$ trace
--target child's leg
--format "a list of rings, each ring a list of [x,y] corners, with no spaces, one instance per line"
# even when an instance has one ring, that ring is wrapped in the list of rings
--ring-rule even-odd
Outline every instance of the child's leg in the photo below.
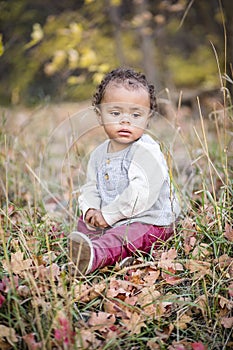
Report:
[[[153,244],[157,246],[162,242],[167,240],[171,236],[173,232],[173,228],[168,228],[155,226],[147,224],[137,222],[129,225],[124,225],[117,227],[112,228],[107,230],[104,235],[97,239],[92,241],[94,251],[93,270],[104,266],[113,265],[118,262],[125,258],[133,255],[136,251],[140,251],[145,253],[149,252]]]
[[[78,232],[73,232],[69,238],[73,248],[72,250],[73,256],[72,260],[76,263],[77,262],[78,269],[85,272],[91,272],[101,267],[112,265],[126,257],[131,256],[138,250],[146,253],[150,250],[153,244],[157,245],[162,241],[164,241],[170,237],[173,232],[173,228],[168,228],[139,223],[133,223],[129,225],[124,225],[106,230],[104,234],[100,236],[99,231],[95,231],[96,233],[87,229],[84,223],[80,219],[78,226]],[[85,258],[89,253],[91,260],[87,268],[87,262],[84,269],[83,265]],[[77,252],[79,252],[79,259],[76,258]]]

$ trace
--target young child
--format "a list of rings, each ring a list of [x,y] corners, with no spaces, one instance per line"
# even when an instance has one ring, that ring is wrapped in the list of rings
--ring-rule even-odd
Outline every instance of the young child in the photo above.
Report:
[[[93,98],[93,104],[99,120],[109,138],[93,151],[88,164],[86,184],[82,187],[79,199],[79,204],[82,214],[78,221],[77,231],[69,234],[69,246],[71,259],[77,268],[78,274],[87,274],[105,266],[113,265],[138,252],[147,253],[155,246],[169,238],[173,232],[175,222],[179,214],[179,205],[170,181],[167,166],[158,144],[148,135],[144,133],[156,109],[156,99],[153,85],[149,84],[145,76],[130,69],[118,68],[107,74],[100,84]]]

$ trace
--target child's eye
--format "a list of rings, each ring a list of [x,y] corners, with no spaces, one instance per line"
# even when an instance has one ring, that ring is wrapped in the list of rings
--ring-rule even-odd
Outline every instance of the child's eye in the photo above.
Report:
[[[116,117],[120,116],[120,112],[118,111],[113,111],[109,113],[114,117]]]
[[[132,115],[134,119],[140,118],[141,116],[141,114],[136,112],[135,111]]]

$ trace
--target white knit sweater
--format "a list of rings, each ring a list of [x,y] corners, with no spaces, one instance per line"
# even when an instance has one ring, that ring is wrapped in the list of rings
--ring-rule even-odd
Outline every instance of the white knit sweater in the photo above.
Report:
[[[97,147],[92,153],[88,164],[86,184],[81,189],[81,194],[79,197],[79,205],[84,215],[89,208],[101,209],[103,215],[107,223],[111,226],[117,226],[131,222],[138,222],[162,226],[167,226],[172,224],[176,219],[180,212],[179,204],[173,188],[170,182],[169,175],[165,159],[157,142],[152,139],[149,135],[144,134],[141,138],[122,151],[114,153],[108,153],[108,149],[109,139]]]

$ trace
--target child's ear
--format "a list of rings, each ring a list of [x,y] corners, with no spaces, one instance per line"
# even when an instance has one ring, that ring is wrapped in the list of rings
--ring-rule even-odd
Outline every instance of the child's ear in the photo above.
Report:
[[[152,118],[153,114],[153,112],[150,112],[147,122],[146,128],[148,128],[146,129],[150,128]]]
[[[97,118],[97,119],[100,125],[103,125],[102,116],[100,108],[96,107],[95,106],[95,110]]]

